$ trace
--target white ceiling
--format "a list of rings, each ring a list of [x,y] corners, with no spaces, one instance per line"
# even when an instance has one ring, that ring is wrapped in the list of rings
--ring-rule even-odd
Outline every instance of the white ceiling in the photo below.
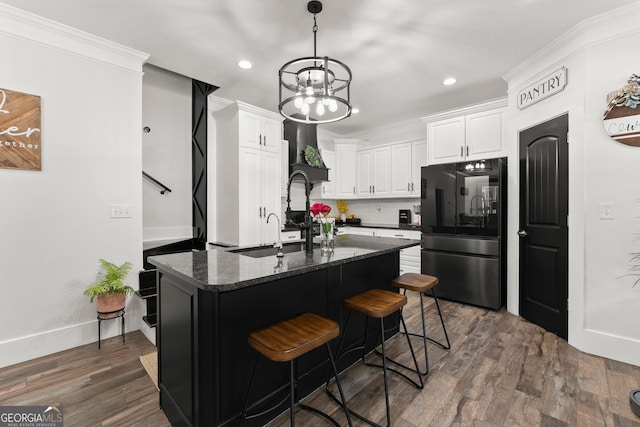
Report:
[[[318,55],[342,60],[353,70],[352,102],[361,112],[338,123],[324,125],[326,129],[344,135],[364,129],[505,96],[507,86],[501,77],[533,54],[583,20],[632,3],[636,0],[323,0],[323,10],[318,16]],[[312,16],[307,10],[307,0],[0,0],[5,3],[148,53],[151,64],[221,87],[215,94],[223,98],[237,99],[275,112],[278,104],[278,70],[287,60],[313,55]],[[255,66],[250,70],[240,70],[236,64],[239,59],[249,59]],[[443,78],[454,75],[459,83],[448,87],[442,85]]]

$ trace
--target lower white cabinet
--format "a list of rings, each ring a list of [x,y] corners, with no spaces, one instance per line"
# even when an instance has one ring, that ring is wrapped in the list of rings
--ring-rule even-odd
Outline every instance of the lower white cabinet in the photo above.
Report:
[[[298,229],[293,231],[282,231],[281,235],[281,239],[283,243],[301,240],[301,233]]]
[[[338,234],[345,234],[362,235],[395,238],[413,239],[418,240],[421,238],[421,232],[418,230],[389,229],[381,228],[355,227],[340,227]],[[420,244],[412,247],[400,250],[400,274],[409,273],[421,273],[421,267]]]

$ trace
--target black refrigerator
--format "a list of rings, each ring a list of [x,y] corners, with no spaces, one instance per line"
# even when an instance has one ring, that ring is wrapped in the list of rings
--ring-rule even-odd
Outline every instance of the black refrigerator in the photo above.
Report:
[[[421,273],[438,277],[439,283],[436,289],[438,297],[450,300],[498,310],[506,304],[506,214],[507,158],[497,158],[474,161],[426,166],[421,168]]]

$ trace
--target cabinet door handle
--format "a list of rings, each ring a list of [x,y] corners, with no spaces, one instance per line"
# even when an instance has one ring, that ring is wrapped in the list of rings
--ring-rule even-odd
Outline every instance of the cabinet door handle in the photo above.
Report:
[[[259,207],[259,218],[263,217],[262,216],[262,209],[263,208]]]
[[[375,185],[373,185],[372,188],[372,192],[375,193]]]
[[[355,195],[356,194],[355,187],[354,185],[353,190],[353,194]]]
[[[414,184],[412,181],[411,186],[411,191],[414,191]]]
[[[410,185],[411,185],[408,181],[407,186],[407,191],[410,191]]]
[[[464,155],[464,148],[462,145],[460,151],[460,156],[463,157]]]
[[[466,149],[466,156],[469,156],[469,146],[467,146]]]
[[[267,138],[265,134],[263,137],[263,146],[265,146],[266,148],[267,142]]]

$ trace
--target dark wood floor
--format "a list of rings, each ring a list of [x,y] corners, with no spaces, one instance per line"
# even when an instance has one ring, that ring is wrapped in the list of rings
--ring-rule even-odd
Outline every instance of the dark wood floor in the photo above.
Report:
[[[639,426],[640,419],[630,411],[628,392],[640,387],[640,368],[626,364],[582,353],[555,336],[505,311],[496,312],[444,301],[442,305],[453,349],[445,352],[432,344],[429,348],[431,367],[424,390],[418,390],[396,376],[390,376],[392,419],[393,426]],[[157,390],[139,362],[138,356],[156,350],[139,331],[127,335],[125,345],[117,337],[103,341],[102,351],[94,344],[80,347],[20,364],[0,369],[0,405],[64,405],[65,426],[166,426],[168,422],[159,408]],[[350,407],[383,424],[384,420],[383,382],[381,370],[356,364],[342,375]],[[322,390],[305,399],[305,403],[335,412],[336,418],[346,425],[345,418]],[[406,315],[410,329],[419,326],[418,297],[411,297]],[[440,336],[432,299],[427,300],[428,329],[436,337]],[[322,420],[303,411],[297,414],[298,426],[326,425]],[[405,343],[394,337],[388,346],[402,358]],[[287,414],[283,414],[272,425],[288,425]]]

